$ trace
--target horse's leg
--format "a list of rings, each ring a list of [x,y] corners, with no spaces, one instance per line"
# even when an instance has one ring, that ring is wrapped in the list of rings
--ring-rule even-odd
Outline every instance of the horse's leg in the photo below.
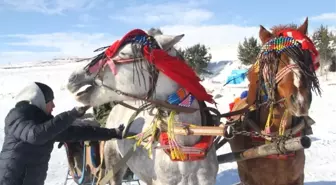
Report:
[[[117,152],[116,147],[116,143],[112,141],[108,141],[105,143],[104,154],[106,170],[107,173],[115,168],[115,164],[119,162],[118,161],[122,159],[119,153]],[[114,175],[109,184],[112,185],[122,185],[123,175],[126,173],[127,167],[126,163],[125,166],[121,167],[119,171]]]
[[[304,175],[303,173],[297,183],[297,185],[304,185]]]
[[[302,174],[295,182],[288,184],[291,185],[304,185],[304,174]]]
[[[84,172],[83,171],[83,160],[85,160],[83,154],[83,150],[80,146],[80,143],[73,143],[71,146],[70,150],[72,150],[72,154],[74,162],[73,165],[74,170],[77,172],[79,176],[82,176]],[[85,174],[84,181],[83,183],[91,182],[91,175],[90,171],[86,171]]]

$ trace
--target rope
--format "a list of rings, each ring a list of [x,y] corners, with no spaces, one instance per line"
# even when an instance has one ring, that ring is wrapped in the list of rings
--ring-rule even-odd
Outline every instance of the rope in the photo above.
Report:
[[[284,135],[287,121],[288,115],[288,109],[286,109],[282,117],[279,129],[279,135],[282,136]]]
[[[133,150],[135,151],[137,146],[138,148],[143,143],[145,139],[149,138],[149,139],[144,147],[144,148],[148,150],[148,154],[149,158],[152,158],[152,145],[155,139],[154,136],[155,138],[156,133],[156,129],[158,125],[159,121],[160,120],[156,117],[154,121],[154,123],[153,121],[150,127],[149,127],[144,131],[140,133],[133,136],[126,137],[125,139],[134,139],[136,140],[136,144],[135,142]]]
[[[167,130],[168,138],[170,153],[172,159],[185,160],[186,156],[184,154],[181,150],[181,147],[177,142],[175,138],[174,129],[174,118],[176,114],[176,111],[171,111],[170,115],[169,116],[168,123],[167,121],[168,126]]]
[[[171,159],[182,160],[182,161],[186,159],[186,157],[185,153],[192,154],[196,154],[202,152],[201,149],[200,149],[193,147],[185,147],[180,145],[176,140],[174,130],[174,126],[175,124],[179,124],[183,126],[184,127],[194,127],[197,125],[192,124],[177,122],[175,122],[174,118],[177,113],[175,112],[177,111],[172,111],[169,116],[167,120],[167,127],[168,145],[164,145],[156,147],[154,148],[157,149],[169,149]],[[146,150],[148,150],[148,152],[149,158],[153,158],[153,152],[152,154],[153,145],[157,131],[156,127],[157,128],[161,121],[161,120],[157,114],[154,120],[150,126],[144,131],[136,135],[132,136],[126,137],[126,139],[133,139],[137,141],[134,145],[134,150],[138,147],[142,145],[143,145]],[[149,139],[146,141],[144,140]]]

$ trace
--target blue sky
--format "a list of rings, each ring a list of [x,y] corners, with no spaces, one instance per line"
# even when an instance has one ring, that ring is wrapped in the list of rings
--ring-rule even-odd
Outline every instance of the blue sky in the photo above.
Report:
[[[257,36],[259,25],[263,25],[267,28],[273,25],[291,23],[301,24],[308,15],[310,32],[323,23],[336,30],[336,0],[323,0],[323,3],[316,3],[316,1],[290,0],[273,1],[259,0],[242,0],[238,1],[216,0],[161,0],[155,1],[141,0],[126,0],[122,1],[98,0],[0,0],[0,21],[2,25],[0,31],[0,63],[17,62],[39,60],[65,56],[81,56],[85,57],[94,55],[93,49],[111,43],[132,29],[138,28],[146,30],[151,27],[158,27],[168,34],[175,34],[186,33],[185,37],[181,42],[182,47],[191,45],[200,42],[209,46],[212,50],[215,59],[233,59],[236,54],[236,46],[244,37]]]

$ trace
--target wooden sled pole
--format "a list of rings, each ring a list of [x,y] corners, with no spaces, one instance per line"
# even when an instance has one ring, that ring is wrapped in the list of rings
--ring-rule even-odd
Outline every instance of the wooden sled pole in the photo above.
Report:
[[[179,135],[194,135],[201,136],[205,135],[210,136],[224,136],[224,131],[225,133],[224,126],[225,125],[222,125],[218,126],[201,126],[183,127],[175,126],[174,129],[174,134]],[[292,128],[285,131],[285,134],[295,134],[301,131],[306,125],[309,126],[313,125],[315,122],[310,118],[308,117],[304,119],[306,119],[306,123],[303,121],[301,121],[301,123]],[[260,129],[257,129],[253,127],[257,127],[256,124],[255,126],[251,126],[258,132],[260,132]],[[253,123],[252,121],[248,120],[249,121],[250,121],[249,125],[252,125]]]
[[[185,127],[180,127],[176,126],[175,128],[174,126],[174,134],[179,135],[196,135],[200,136],[204,135],[211,136],[223,136],[224,134],[224,129],[223,127],[215,126],[196,126],[184,128]]]
[[[281,151],[279,151],[279,149],[287,152],[292,152],[303,149],[309,148],[311,145],[311,140],[308,136],[304,136],[302,137],[298,137],[287,140],[284,142],[267,144],[252,148],[242,151],[229,153],[217,156],[218,161],[220,164],[251,159],[263,157],[265,157],[269,155],[281,154]]]

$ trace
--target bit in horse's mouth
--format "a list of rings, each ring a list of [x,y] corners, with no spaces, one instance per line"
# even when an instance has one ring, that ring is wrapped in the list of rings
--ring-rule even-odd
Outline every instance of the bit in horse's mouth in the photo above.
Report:
[[[81,96],[93,90],[94,87],[91,85],[86,85],[82,87],[77,91],[76,96]]]

